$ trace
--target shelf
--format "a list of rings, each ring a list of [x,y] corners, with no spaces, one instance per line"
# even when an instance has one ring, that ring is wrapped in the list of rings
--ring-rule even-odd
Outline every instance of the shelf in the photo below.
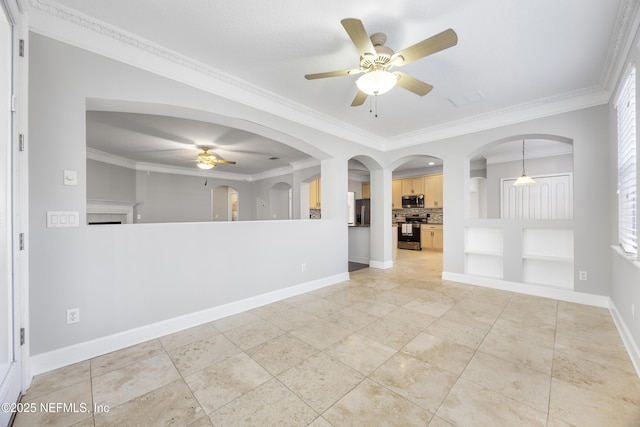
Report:
[[[491,256],[498,257],[502,257],[504,253],[496,251],[475,250],[465,250],[465,254],[476,255]]]
[[[549,256],[541,255],[527,254],[522,255],[523,260],[531,260],[547,262],[571,263],[575,260],[571,257]]]

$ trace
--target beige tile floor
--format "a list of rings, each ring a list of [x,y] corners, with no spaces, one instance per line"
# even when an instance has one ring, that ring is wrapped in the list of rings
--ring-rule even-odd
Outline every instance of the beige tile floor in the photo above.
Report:
[[[607,310],[444,281],[438,277],[442,268],[441,255],[427,252],[400,251],[393,270],[365,269],[352,273],[350,281],[292,298],[37,376],[22,402],[77,404],[75,412],[19,414],[14,426],[56,425],[61,426],[237,426],[357,426],[640,426],[640,383]],[[96,406],[99,410],[87,413],[82,410]]]

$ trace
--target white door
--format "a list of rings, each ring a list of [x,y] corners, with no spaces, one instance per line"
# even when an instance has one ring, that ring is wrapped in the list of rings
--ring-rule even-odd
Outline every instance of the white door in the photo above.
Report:
[[[18,302],[13,280],[12,259],[13,250],[12,237],[12,145],[13,136],[12,115],[13,38],[13,26],[7,12],[6,3],[2,1],[0,6],[0,399],[2,403],[15,403],[19,396],[21,388],[21,376],[20,351],[18,313]],[[12,413],[4,407],[0,411],[0,426],[8,425]]]
[[[501,219],[572,219],[573,208],[572,174],[563,174],[533,177],[537,183],[527,186],[512,186],[516,179],[502,179],[501,206]]]

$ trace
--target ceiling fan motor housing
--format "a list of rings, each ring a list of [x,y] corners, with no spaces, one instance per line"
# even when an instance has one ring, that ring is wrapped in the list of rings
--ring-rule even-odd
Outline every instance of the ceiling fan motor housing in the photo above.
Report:
[[[384,71],[388,70],[393,65],[391,61],[394,51],[390,48],[384,45],[387,38],[384,33],[374,33],[370,38],[375,49],[377,55],[366,55],[361,57],[360,66],[362,70],[371,71],[379,70]]]

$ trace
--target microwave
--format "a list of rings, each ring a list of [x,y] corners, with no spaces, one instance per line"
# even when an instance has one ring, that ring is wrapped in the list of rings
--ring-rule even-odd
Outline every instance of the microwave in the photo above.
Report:
[[[424,195],[420,194],[421,195],[408,195],[402,196],[402,207],[405,208],[424,208]]]

